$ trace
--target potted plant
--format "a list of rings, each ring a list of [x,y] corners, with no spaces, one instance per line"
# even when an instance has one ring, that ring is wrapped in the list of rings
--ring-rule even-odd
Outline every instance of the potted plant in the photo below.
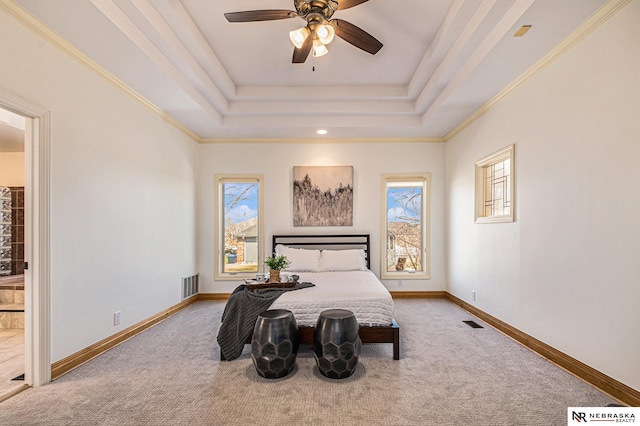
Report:
[[[270,270],[270,282],[280,282],[280,270],[284,269],[290,265],[291,263],[286,256],[282,255],[276,257],[275,254],[271,257],[267,258],[263,263],[268,266]]]

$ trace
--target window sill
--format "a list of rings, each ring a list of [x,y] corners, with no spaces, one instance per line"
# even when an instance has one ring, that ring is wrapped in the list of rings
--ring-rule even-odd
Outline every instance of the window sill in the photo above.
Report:
[[[503,216],[502,216],[480,217],[476,218],[475,223],[477,224],[492,223],[507,223],[516,221],[512,218],[514,217],[509,215],[505,215]]]
[[[383,280],[429,280],[431,279],[430,275],[424,272],[404,272],[398,271],[400,272],[383,272],[380,279]]]

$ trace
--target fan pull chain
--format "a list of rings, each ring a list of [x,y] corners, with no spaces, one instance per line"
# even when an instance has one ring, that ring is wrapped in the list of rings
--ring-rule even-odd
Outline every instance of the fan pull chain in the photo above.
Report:
[[[312,54],[313,59],[311,60],[313,61],[312,64],[312,72],[315,72],[315,54]]]

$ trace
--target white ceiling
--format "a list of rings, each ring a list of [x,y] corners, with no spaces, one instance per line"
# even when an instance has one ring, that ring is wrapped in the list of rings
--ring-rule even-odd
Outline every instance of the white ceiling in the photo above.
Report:
[[[385,45],[376,56],[371,55],[337,38],[329,45],[329,55],[315,59],[315,72],[311,55],[305,64],[291,64],[293,48],[287,34],[305,23],[300,19],[229,24],[223,16],[227,12],[261,9],[295,9],[291,0],[14,0],[19,5],[102,67],[203,139],[290,138],[301,139],[322,138],[314,133],[320,127],[328,130],[327,138],[443,138],[535,63],[608,1],[602,0],[372,0],[349,9],[336,11],[333,17],[346,20],[366,30]],[[512,36],[524,24],[533,28],[522,38]]]

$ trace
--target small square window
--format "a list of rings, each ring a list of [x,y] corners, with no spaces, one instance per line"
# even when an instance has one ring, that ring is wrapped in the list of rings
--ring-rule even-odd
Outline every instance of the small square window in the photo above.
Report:
[[[476,194],[475,219],[476,223],[514,222],[515,200],[514,169],[514,144],[507,147],[476,162]]]

